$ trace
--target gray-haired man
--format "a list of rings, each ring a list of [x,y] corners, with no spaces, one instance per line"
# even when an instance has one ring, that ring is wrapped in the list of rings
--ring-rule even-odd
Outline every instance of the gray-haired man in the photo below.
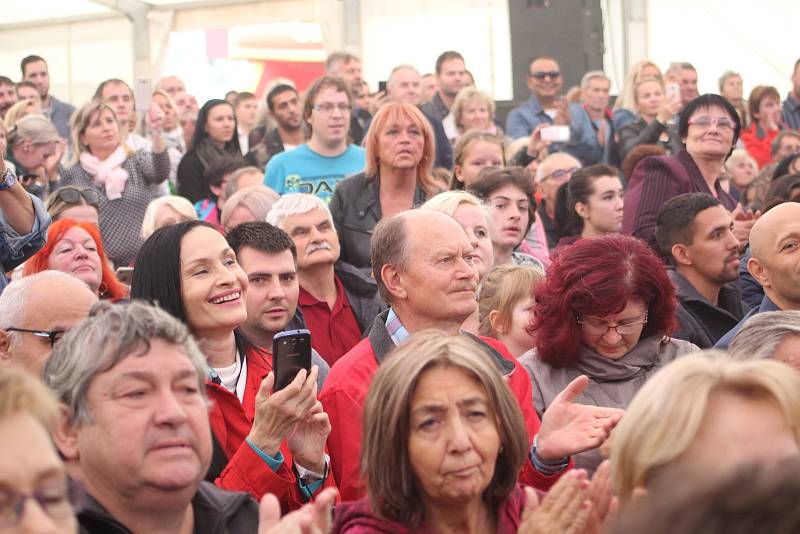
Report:
[[[56,346],[44,369],[44,379],[67,409],[55,437],[58,448],[65,458],[79,466],[82,480],[89,495],[88,504],[77,514],[84,533],[224,533],[257,532],[258,506],[247,494],[224,491],[202,480],[211,462],[212,446],[204,384],[206,360],[183,324],[160,309],[136,302],[126,306],[101,304],[94,307],[89,318],[72,328]]]

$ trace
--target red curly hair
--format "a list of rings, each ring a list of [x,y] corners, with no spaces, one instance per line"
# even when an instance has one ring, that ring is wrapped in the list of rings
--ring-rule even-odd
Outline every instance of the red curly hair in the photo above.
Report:
[[[26,262],[22,272],[25,277],[49,269],[48,262],[55,246],[70,229],[77,226],[86,231],[94,241],[101,260],[102,275],[99,298],[117,300],[129,296],[126,288],[117,278],[105,253],[99,231],[95,224],[89,222],[66,218],[52,223],[48,229],[47,242],[39,251]]]
[[[654,335],[669,336],[677,327],[675,312],[677,306],[674,288],[666,273],[664,264],[640,239],[624,235],[610,235],[579,240],[571,245],[557,248],[545,279],[536,289],[536,309],[531,331],[535,336],[538,356],[544,361],[556,367],[565,367],[577,363],[582,342],[582,332],[576,316],[584,314],[599,316],[621,313],[630,298],[641,299],[648,306],[648,321],[642,332],[642,338]]]

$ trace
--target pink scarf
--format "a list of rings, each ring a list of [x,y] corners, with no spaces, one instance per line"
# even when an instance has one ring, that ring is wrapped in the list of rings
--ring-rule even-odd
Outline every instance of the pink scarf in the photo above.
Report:
[[[88,152],[82,152],[79,158],[81,165],[94,180],[96,185],[105,186],[105,192],[108,199],[112,200],[120,198],[125,187],[126,182],[129,176],[127,171],[121,167],[122,163],[127,159],[128,155],[124,148],[120,145],[107,159],[101,161],[96,157]]]

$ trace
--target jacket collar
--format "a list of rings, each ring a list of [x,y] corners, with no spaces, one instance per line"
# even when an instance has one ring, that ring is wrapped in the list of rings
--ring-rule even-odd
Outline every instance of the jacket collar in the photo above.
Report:
[[[389,312],[389,308],[380,313],[375,319],[367,337],[375,356],[376,360],[379,366],[391,351],[396,347],[386,327],[386,322]],[[498,351],[478,337],[468,333],[467,334],[461,333],[467,336],[481,346],[490,357],[503,375],[507,375],[514,371],[515,367],[514,363],[506,358]]]
[[[379,221],[382,217],[380,205],[380,176],[367,176],[364,173],[365,186],[361,191],[356,199],[352,199],[355,206],[361,206],[357,213],[358,219],[364,219],[369,212],[375,220]],[[413,208],[420,207],[427,199],[427,195],[418,183],[415,188]]]

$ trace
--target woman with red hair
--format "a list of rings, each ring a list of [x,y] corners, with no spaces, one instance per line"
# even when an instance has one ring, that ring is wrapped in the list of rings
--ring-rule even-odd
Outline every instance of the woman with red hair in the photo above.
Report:
[[[579,241],[557,249],[544,281],[537,287],[535,317],[532,327],[536,347],[519,358],[532,375],[535,407],[540,416],[570,381],[581,375],[589,376],[589,386],[575,401],[584,404],[624,409],[639,389],[660,367],[681,355],[699,349],[689,342],[670,339],[669,335],[676,329],[676,295],[661,260],[639,239],[623,235],[609,235]],[[602,460],[599,450],[594,449],[575,456],[576,465],[592,472]]]
[[[67,273],[83,281],[102,299],[116,300],[127,297],[129,291],[117,278],[111,268],[110,263],[105,253],[97,226],[89,222],[72,219],[63,219],[52,223],[48,230],[47,243],[24,266],[22,275],[26,276],[50,269]]]

